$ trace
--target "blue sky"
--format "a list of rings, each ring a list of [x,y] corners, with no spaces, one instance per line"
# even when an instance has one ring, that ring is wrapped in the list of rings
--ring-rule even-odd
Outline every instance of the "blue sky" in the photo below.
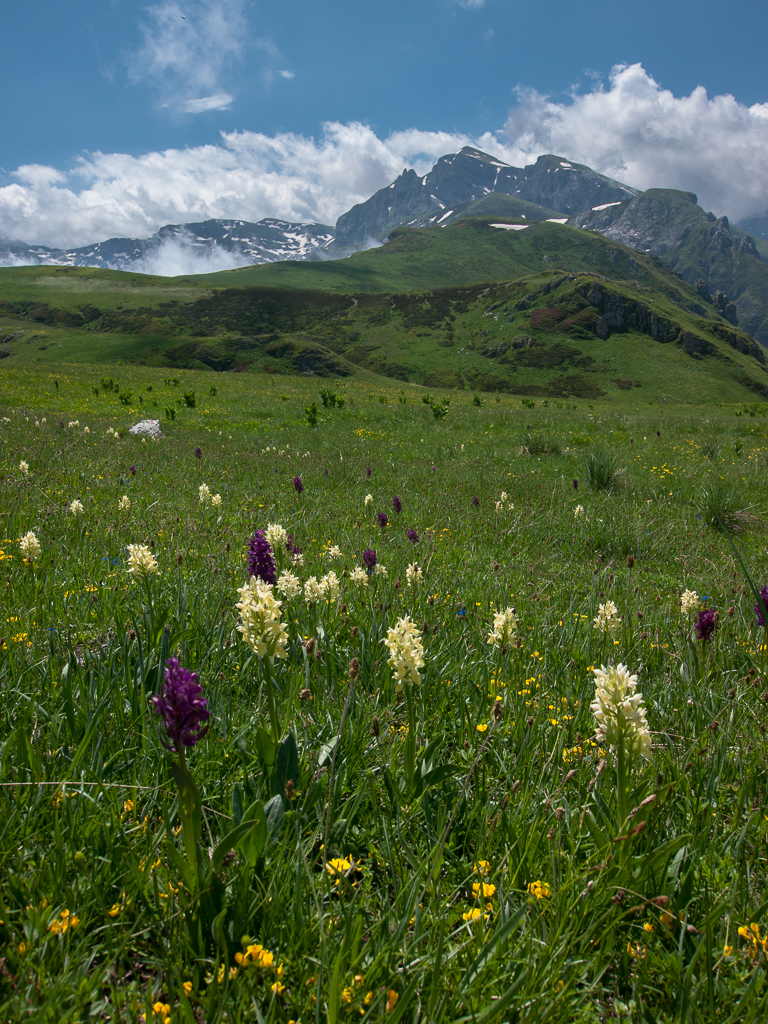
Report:
[[[258,2],[251,0],[40,0],[33,4],[6,5],[3,15],[3,74],[6,91],[0,136],[0,233],[38,243],[79,244],[115,233],[150,234],[160,223],[209,215],[330,220],[389,180],[407,163],[420,169],[465,142],[478,144],[515,163],[530,160],[551,148],[642,187],[655,184],[696,189],[708,205],[741,216],[768,207],[768,95],[763,44],[768,30],[768,5],[750,0],[623,3],[525,0],[358,0]],[[736,177],[723,169],[730,154],[740,165]]]

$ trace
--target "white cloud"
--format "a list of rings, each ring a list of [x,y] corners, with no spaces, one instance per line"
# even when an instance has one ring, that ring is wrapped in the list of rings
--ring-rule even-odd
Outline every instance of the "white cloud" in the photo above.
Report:
[[[185,100],[181,107],[184,113],[198,113],[208,111],[228,109],[233,101],[234,97],[226,93],[221,93],[201,98]]]
[[[268,217],[333,224],[339,215],[391,182],[407,166],[422,174],[441,156],[471,144],[519,167],[551,151],[590,166],[638,188],[661,186],[696,191],[703,206],[736,219],[768,208],[768,103],[748,108],[729,96],[708,97],[702,88],[681,99],[662,89],[639,65],[614,67],[608,84],[559,104],[533,91],[522,91],[503,131],[473,138],[462,134],[409,129],[380,138],[367,125],[328,123],[318,139],[287,132],[273,136],[247,131],[222,134],[219,144],[134,155],[94,153],[80,159],[71,172],[38,165],[20,166],[0,192],[0,235],[34,244],[71,247],[118,236],[148,237],[164,224],[223,218],[255,221]]]
[[[293,79],[295,76],[295,72],[288,70],[278,70],[277,74],[286,79]]]
[[[319,139],[288,133],[272,136],[251,132],[223,133],[220,144],[152,152],[140,156],[94,153],[80,159],[69,175],[51,167],[22,167],[13,176],[17,181],[0,188],[0,235],[34,244],[69,247],[83,245],[115,236],[148,237],[162,225],[220,217],[256,221],[267,216],[296,221],[334,223],[339,215],[393,180],[407,166],[424,173],[438,157],[472,142],[471,138],[447,133],[406,130],[381,139],[367,125],[329,123]]]
[[[553,152],[588,165],[636,188],[665,187],[697,192],[701,204],[719,215],[726,213],[735,220],[768,209],[768,103],[746,107],[729,94],[710,98],[700,85],[689,96],[677,97],[662,87],[639,64],[614,66],[608,88],[597,85],[588,93],[572,96],[570,102],[556,104],[534,90],[518,90],[519,104],[511,111],[505,127],[508,143],[504,151],[512,162],[524,163],[543,153]]]
[[[245,0],[187,0],[182,4],[175,0],[161,0],[146,9],[147,18],[140,26],[144,44],[139,49],[125,56],[129,77],[136,83],[150,83],[158,92],[161,106],[187,113],[198,113],[226,108],[234,98],[224,91],[222,84],[231,78],[232,70],[242,59],[250,41],[245,12]]]
[[[131,269],[140,273],[171,277],[189,274],[212,273],[250,264],[252,261],[246,256],[217,248],[201,253],[192,244],[194,240],[190,237],[185,245],[185,240],[167,239],[154,251],[132,265]]]

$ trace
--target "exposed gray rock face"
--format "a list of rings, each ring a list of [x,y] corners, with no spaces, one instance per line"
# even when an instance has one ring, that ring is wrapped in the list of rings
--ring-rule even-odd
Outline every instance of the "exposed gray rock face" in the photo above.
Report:
[[[579,294],[600,313],[594,324],[595,333],[605,341],[614,331],[623,332],[631,330],[645,334],[662,344],[677,343],[690,355],[697,358],[715,351],[710,342],[687,331],[681,331],[680,326],[658,314],[642,301],[627,298],[612,290],[607,283],[593,281],[578,288]],[[761,346],[743,334],[730,331],[723,323],[709,323],[710,328],[731,347],[751,356],[765,366],[766,360],[765,351]]]
[[[406,225],[416,227],[448,223],[466,210],[467,205],[491,194],[509,195],[566,217],[585,208],[623,200],[638,195],[637,191],[581,165],[553,155],[542,156],[535,163],[524,168],[516,168],[476,149],[465,147],[459,153],[442,156],[429,173],[420,177],[412,170],[405,170],[393,183],[340,217],[336,226],[336,246],[361,247],[385,240],[394,228]]]
[[[667,189],[650,189],[633,198],[605,209],[582,211],[568,221],[571,226],[594,230],[621,243],[659,257],[698,290],[703,299],[714,304],[725,318],[768,346],[768,267],[762,260],[753,237],[731,227],[727,217],[718,218],[702,209],[693,193]]]

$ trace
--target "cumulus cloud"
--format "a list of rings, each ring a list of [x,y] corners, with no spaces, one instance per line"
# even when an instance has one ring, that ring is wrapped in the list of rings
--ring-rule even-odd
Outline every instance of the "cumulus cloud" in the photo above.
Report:
[[[247,256],[215,248],[202,253],[194,245],[194,238],[165,239],[157,249],[131,265],[131,269],[136,272],[162,276],[181,276],[189,274],[212,273],[237,267],[248,265],[252,262]]]
[[[534,91],[521,90],[503,131],[476,136],[409,129],[380,138],[364,123],[327,123],[318,139],[288,132],[272,136],[248,131],[221,134],[220,143],[139,155],[93,153],[80,159],[70,172],[39,165],[20,166],[0,192],[0,235],[34,244],[67,247],[92,243],[111,237],[149,237],[162,225],[218,218],[257,221],[264,217],[333,224],[339,215],[391,182],[407,166],[423,175],[440,156],[470,144],[519,167],[550,151],[584,164],[641,189],[657,186],[696,191],[703,206],[736,219],[768,209],[768,103],[745,107],[730,96],[708,97],[703,87],[680,99],[661,87],[640,65],[614,67],[608,84],[558,103]]]
[[[245,0],[186,0],[183,5],[175,0],[162,0],[146,9],[147,18],[139,25],[144,42],[137,50],[124,56],[129,76],[133,82],[150,83],[158,92],[161,106],[189,114],[226,109],[234,98],[222,88],[222,83],[230,79],[233,69],[242,59],[250,41],[245,11]]]
[[[523,162],[546,152],[558,153],[640,189],[665,187],[697,192],[701,204],[719,215],[724,213],[735,219],[768,209],[768,102],[747,107],[728,94],[710,98],[700,85],[689,96],[677,97],[657,83],[640,64],[614,66],[607,89],[598,84],[591,92],[573,95],[569,102],[557,103],[533,90],[518,89],[518,105],[511,111],[505,127],[508,145],[503,150],[513,162]]]
[[[447,133],[406,130],[381,139],[366,125],[329,123],[318,140],[289,132],[272,136],[251,132],[223,133],[220,144],[152,152],[141,156],[95,153],[80,159],[70,174],[37,165],[20,168],[13,176],[16,180],[0,189],[0,235],[34,244],[65,247],[84,245],[111,237],[148,237],[165,224],[224,218],[256,221],[267,216],[294,221],[334,223],[339,215],[393,180],[407,166],[424,173],[438,157],[472,142],[469,137]]]

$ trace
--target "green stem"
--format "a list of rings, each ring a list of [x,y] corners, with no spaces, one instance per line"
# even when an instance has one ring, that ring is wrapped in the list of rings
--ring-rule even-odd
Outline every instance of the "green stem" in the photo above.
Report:
[[[415,779],[416,742],[415,725],[415,715],[413,703],[412,685],[406,681],[404,688],[408,719],[408,730],[405,743],[404,758],[406,789],[409,794],[413,794]]]
[[[625,738],[623,728],[619,735],[619,740],[617,748],[617,792],[619,817],[618,828],[620,834],[627,819],[627,801],[626,797],[627,781],[627,763],[625,745]]]
[[[194,825],[194,820],[188,813],[180,793],[180,810],[186,855],[195,879],[196,889],[199,889],[198,861],[197,856],[197,846]],[[180,766],[185,776],[190,777],[183,748],[178,753]]]
[[[150,584],[149,577],[143,574],[142,579],[147,595],[148,607],[151,631],[151,637],[148,638],[151,646],[153,647],[156,641],[155,632],[155,616]]]
[[[280,738],[280,727],[278,719],[274,690],[271,671],[271,662],[266,658],[263,663],[265,670],[265,676],[270,723],[272,738],[276,751]]]

